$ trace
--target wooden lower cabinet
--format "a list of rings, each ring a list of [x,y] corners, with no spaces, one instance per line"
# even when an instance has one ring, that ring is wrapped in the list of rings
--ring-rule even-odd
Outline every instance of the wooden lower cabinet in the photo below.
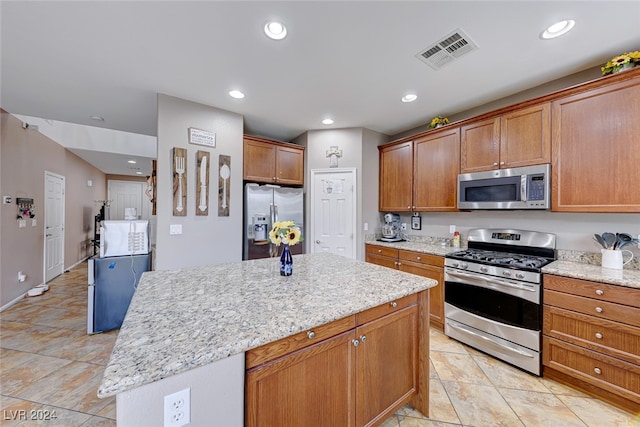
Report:
[[[246,391],[246,410],[245,425],[250,426],[373,426],[379,424],[420,393],[425,405],[421,410],[428,413],[428,383],[420,390],[420,381],[428,382],[428,371],[419,363],[421,351],[428,349],[428,330],[419,327],[421,296],[415,294],[387,305],[373,308],[357,315],[356,327],[301,349],[277,357],[252,367],[254,361],[262,360],[264,354],[292,348],[286,339],[267,345],[266,352],[261,348],[247,351]],[[290,342],[300,342],[294,335]],[[257,352],[257,357],[252,356],[251,352]]]
[[[401,250],[369,244],[366,244],[366,262],[397,269],[410,273],[436,280],[438,281],[438,286],[430,289],[430,300],[429,313],[431,325],[444,331],[444,257],[440,256],[421,253],[413,251]]]
[[[640,296],[640,290],[631,288],[551,275],[544,275],[543,336],[543,376],[571,385],[622,408],[636,413],[640,411]]]

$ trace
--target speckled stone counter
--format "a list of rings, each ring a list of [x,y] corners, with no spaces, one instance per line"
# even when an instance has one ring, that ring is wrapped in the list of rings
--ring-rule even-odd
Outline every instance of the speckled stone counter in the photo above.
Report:
[[[551,274],[568,277],[593,281],[623,286],[640,289],[640,270],[625,269],[619,270],[609,269],[596,265],[559,260],[561,261],[555,261],[543,267],[541,271],[545,274]]]
[[[211,363],[265,344],[402,297],[436,286],[436,281],[418,276],[331,254],[294,255],[294,271],[291,277],[280,277],[278,260],[274,258],[183,269],[172,271],[156,271],[144,273],[125,318],[98,392],[98,397],[106,397]]]
[[[417,252],[435,255],[443,256],[449,253],[461,250],[462,248],[456,248],[438,243],[434,243],[414,241],[394,242],[385,242],[374,240],[367,240],[366,243],[369,244],[403,250],[407,250]]]

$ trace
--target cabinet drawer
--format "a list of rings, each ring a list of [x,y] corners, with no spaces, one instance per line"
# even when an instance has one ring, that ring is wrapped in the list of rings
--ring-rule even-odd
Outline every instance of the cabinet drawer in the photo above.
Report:
[[[398,256],[400,260],[411,261],[440,267],[444,267],[444,257],[440,256],[422,253],[413,251],[403,250],[398,250]]]
[[[416,293],[372,308],[357,314],[357,320],[356,318],[357,325],[361,325],[391,313],[396,312],[404,308],[417,303],[418,299],[418,294]]]
[[[366,244],[366,253],[369,254],[379,255],[396,258],[398,257],[398,249],[386,247],[376,245]]]
[[[246,352],[245,369],[249,369],[292,352],[317,343],[321,341],[339,334],[355,327],[356,314],[308,330],[253,349]]]
[[[398,269],[398,263],[397,258],[387,257],[378,255],[370,254],[366,254],[365,261],[374,264],[394,269]]]
[[[605,284],[584,280],[564,277],[551,275],[544,275],[544,289],[548,289],[596,299],[630,306],[640,308],[640,290],[621,286]]]
[[[640,404],[640,366],[609,357],[580,347],[550,338],[543,337],[543,365],[577,378],[617,395],[622,396]]]
[[[545,289],[543,298],[544,304],[579,312],[593,316],[636,326],[640,326],[640,309],[600,300],[578,296],[568,294],[551,290]]]
[[[545,305],[543,309],[544,316],[543,329],[543,334],[568,342],[633,363],[638,363],[640,352],[640,328],[635,327],[558,308]]]

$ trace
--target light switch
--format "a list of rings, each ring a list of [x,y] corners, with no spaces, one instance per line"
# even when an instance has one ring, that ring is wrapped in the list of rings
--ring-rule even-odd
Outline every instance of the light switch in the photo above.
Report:
[[[170,235],[178,235],[182,234],[182,224],[171,224],[170,227]]]
[[[36,227],[37,225],[37,221],[34,217],[31,221],[31,225],[32,227]]]
[[[26,228],[26,220],[22,219],[20,219],[19,221],[18,219],[19,227],[20,228]]]

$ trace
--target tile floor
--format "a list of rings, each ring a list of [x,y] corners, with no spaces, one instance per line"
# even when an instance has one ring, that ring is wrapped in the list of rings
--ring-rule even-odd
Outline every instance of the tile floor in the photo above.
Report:
[[[116,337],[117,331],[90,336],[86,334],[86,262],[52,281],[49,290],[43,296],[26,298],[0,314],[0,424],[8,426],[115,426],[116,405],[114,398],[97,399],[96,392]],[[623,411],[555,382],[527,374],[446,337],[439,331],[431,330],[430,419],[408,407],[404,407],[383,423],[384,427],[399,426],[403,427],[422,426],[436,427],[457,426],[574,426],[605,427],[640,426],[640,417]],[[55,411],[56,420],[30,420],[31,416],[44,417]]]

